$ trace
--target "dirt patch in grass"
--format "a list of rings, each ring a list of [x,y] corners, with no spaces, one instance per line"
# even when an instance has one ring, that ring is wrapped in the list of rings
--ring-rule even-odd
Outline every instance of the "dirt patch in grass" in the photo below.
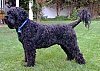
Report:
[[[4,24],[0,24],[0,27],[5,27],[7,25]]]
[[[0,25],[0,27],[5,27],[2,25]]]

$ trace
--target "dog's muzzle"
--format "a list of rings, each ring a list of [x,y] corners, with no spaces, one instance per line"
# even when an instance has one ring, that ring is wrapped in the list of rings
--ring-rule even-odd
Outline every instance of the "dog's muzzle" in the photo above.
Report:
[[[5,16],[4,19],[7,19],[8,17],[9,16]]]
[[[3,20],[4,20],[4,21],[8,26],[10,29],[14,29],[14,25],[11,25],[13,24],[8,21],[8,16],[5,16]]]

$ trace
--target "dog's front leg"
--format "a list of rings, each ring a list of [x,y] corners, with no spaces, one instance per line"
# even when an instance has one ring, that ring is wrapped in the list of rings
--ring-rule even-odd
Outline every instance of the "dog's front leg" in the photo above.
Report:
[[[26,63],[27,61],[27,52],[24,48],[25,60]]]
[[[30,67],[35,65],[35,57],[36,53],[35,55],[36,51],[36,50],[33,44],[32,45],[32,41],[29,39],[26,40],[25,38],[23,45],[24,45],[25,52],[25,56],[28,56],[26,57],[27,59],[27,64],[24,66]]]

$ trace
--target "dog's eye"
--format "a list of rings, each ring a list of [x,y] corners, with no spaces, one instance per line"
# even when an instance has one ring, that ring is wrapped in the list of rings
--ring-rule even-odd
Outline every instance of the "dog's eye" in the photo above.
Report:
[[[10,14],[10,11],[8,11],[7,14]]]
[[[12,17],[10,17],[10,19],[15,19]]]

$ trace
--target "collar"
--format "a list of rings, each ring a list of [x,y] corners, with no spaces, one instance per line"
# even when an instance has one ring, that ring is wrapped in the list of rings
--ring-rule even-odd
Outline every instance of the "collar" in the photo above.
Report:
[[[25,23],[21,23],[23,24],[18,28],[18,33],[21,33],[23,31],[21,30],[27,22],[28,21],[28,17],[24,22]]]

